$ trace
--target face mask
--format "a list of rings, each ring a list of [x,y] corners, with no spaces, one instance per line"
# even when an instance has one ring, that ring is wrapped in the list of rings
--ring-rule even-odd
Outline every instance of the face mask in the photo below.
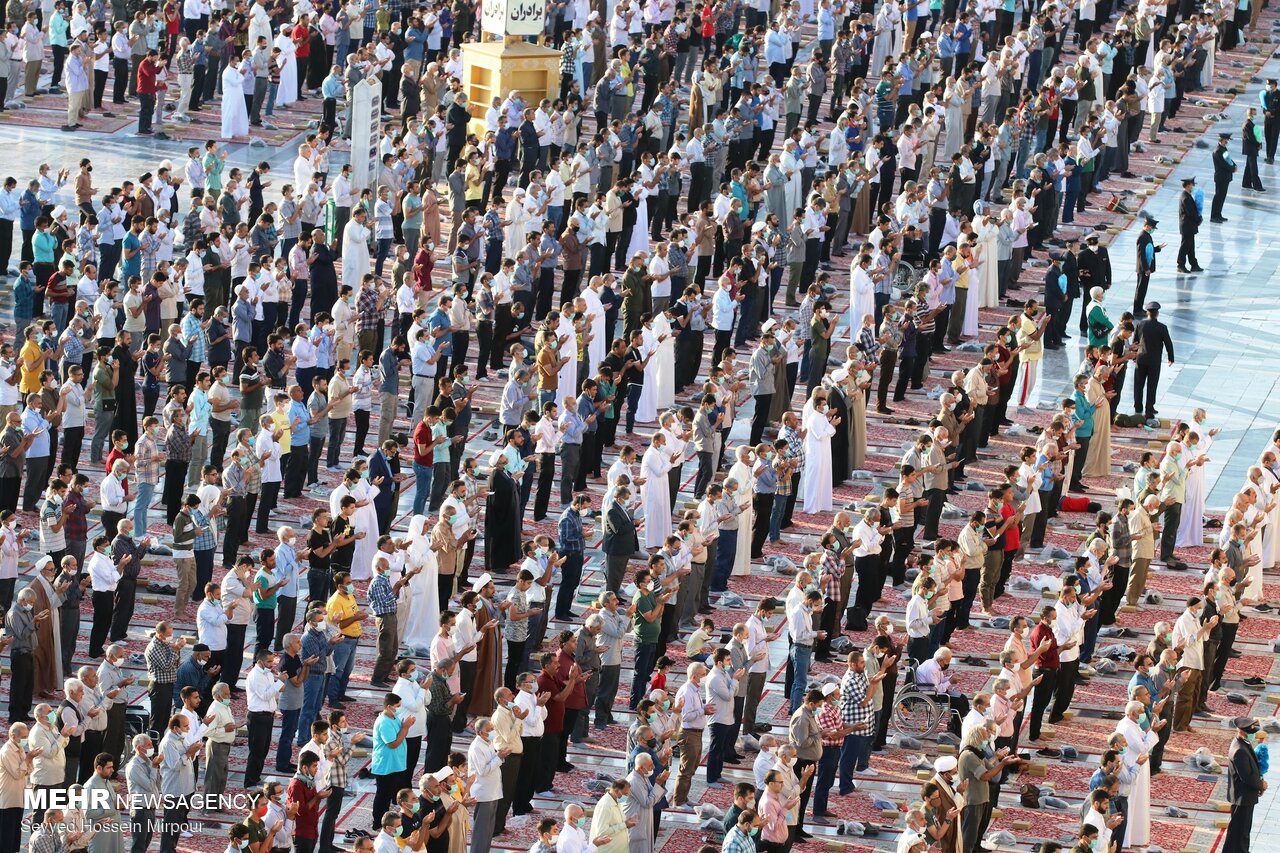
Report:
[[[402,833],[402,826],[396,826],[392,832],[393,837],[400,837]]]
[[[217,700],[225,706],[230,707],[231,703],[231,700],[228,696],[228,698]]]
[[[58,716],[56,711],[52,711],[48,714],[47,718],[50,725],[56,725]]]
[[[355,589],[354,584],[347,583],[346,587],[346,591],[348,595],[354,595]]]
[[[247,849],[249,843],[247,839],[241,839],[238,843],[238,848],[242,850]]]
[[[416,815],[420,812],[421,806],[419,802],[415,801],[411,807],[411,813]]]
[[[1150,720],[1149,716],[1146,712],[1142,712],[1136,721],[1140,728],[1146,729]]]
[[[666,711],[670,710],[671,706],[671,700],[664,700],[662,704],[662,710]]]
[[[492,743],[496,737],[496,731],[491,729],[486,735],[485,738],[488,742]]]

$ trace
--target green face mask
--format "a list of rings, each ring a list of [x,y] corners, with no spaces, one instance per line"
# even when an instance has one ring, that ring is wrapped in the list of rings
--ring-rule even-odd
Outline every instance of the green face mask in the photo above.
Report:
[[[348,583],[346,586],[346,591],[348,595],[354,595],[355,589],[354,584]]]
[[[400,837],[402,833],[402,826],[396,826],[391,834],[395,837]]]
[[[58,716],[56,711],[51,711],[47,718],[50,724],[56,726],[57,722]]]

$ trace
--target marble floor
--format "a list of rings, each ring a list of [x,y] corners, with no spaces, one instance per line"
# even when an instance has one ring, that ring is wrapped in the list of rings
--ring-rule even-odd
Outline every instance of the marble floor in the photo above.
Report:
[[[1250,84],[1221,122],[1211,125],[1200,137],[1211,147],[1191,149],[1142,209],[1159,221],[1155,239],[1168,243],[1159,256],[1147,297],[1162,303],[1161,319],[1171,328],[1176,363],[1162,371],[1157,407],[1162,418],[1189,419],[1195,406],[1207,409],[1211,426],[1221,427],[1206,467],[1210,509],[1226,506],[1280,423],[1280,370],[1274,357],[1280,353],[1280,305],[1271,289],[1280,283],[1280,243],[1269,229],[1280,223],[1280,165],[1259,164],[1266,194],[1244,190],[1237,179],[1230,189],[1224,211],[1227,224],[1209,224],[1207,214],[1197,238],[1197,254],[1205,273],[1184,276],[1176,271],[1180,179],[1194,176],[1205,193],[1206,212],[1213,193],[1212,149],[1220,132],[1232,132],[1231,154],[1243,168],[1239,139],[1246,105],[1256,103],[1261,84]],[[1131,307],[1135,276],[1136,239],[1141,225],[1135,223],[1110,245],[1114,283],[1107,303],[1113,318]],[[1042,370],[1043,388],[1064,391],[1083,354],[1083,342],[1074,336],[1065,350],[1049,353]],[[1280,60],[1271,59],[1259,79],[1280,76]],[[1132,412],[1132,380],[1126,388],[1120,411]]]

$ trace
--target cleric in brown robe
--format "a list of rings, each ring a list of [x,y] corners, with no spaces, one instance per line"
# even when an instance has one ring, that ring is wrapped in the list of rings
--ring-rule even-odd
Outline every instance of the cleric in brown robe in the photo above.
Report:
[[[963,808],[963,798],[953,788],[958,762],[954,756],[945,755],[940,757],[934,762],[935,774],[930,781],[938,785],[940,792],[940,797],[936,809],[930,803],[930,810],[938,817],[939,823],[944,820],[948,820],[941,835],[935,838],[931,848],[936,845],[943,853],[961,853],[962,842],[959,817],[951,818],[952,809]]]
[[[51,698],[62,688],[64,677],[62,665],[61,644],[60,608],[63,601],[63,593],[70,587],[70,580],[55,584],[57,569],[51,556],[45,555],[36,564],[37,573],[30,586],[37,597],[32,611],[38,613],[47,609],[50,614],[49,618],[36,623],[37,640],[33,655],[34,668],[33,679],[35,695],[41,698]]]
[[[486,573],[476,579],[472,588],[479,596],[475,619],[476,630],[481,634],[476,655],[476,667],[467,712],[475,716],[491,716],[495,709],[494,693],[501,686],[503,645],[501,625],[501,614],[506,604],[500,604],[494,600],[496,590],[490,574]],[[495,623],[492,628],[486,629],[490,622]]]

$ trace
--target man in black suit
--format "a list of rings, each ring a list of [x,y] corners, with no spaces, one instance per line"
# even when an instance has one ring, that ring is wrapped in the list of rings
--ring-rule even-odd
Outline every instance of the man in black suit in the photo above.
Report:
[[[1275,79],[1268,79],[1265,90],[1260,95],[1263,110],[1264,124],[1264,133],[1266,144],[1266,163],[1273,164],[1278,141],[1280,141],[1280,90]]]
[[[1138,278],[1134,296],[1133,311],[1135,317],[1141,314],[1141,307],[1145,303],[1148,286],[1152,274],[1156,268],[1156,254],[1164,248],[1165,244],[1155,244],[1152,235],[1158,224],[1158,220],[1149,217],[1144,220],[1142,229],[1137,240],[1137,256],[1136,261]]]
[[[1051,317],[1045,334],[1044,347],[1050,349],[1062,348],[1061,323],[1059,317],[1064,311],[1066,288],[1066,275],[1062,267],[1061,255],[1057,252],[1050,252],[1050,266],[1046,269],[1044,302],[1045,310]]]
[[[1258,168],[1258,158],[1263,146],[1263,129],[1260,123],[1256,122],[1256,107],[1250,107],[1247,111],[1242,133],[1242,154],[1247,158],[1242,181],[1242,186],[1246,189],[1252,189],[1261,193],[1265,191],[1260,179]]]
[[[1080,250],[1075,258],[1078,268],[1079,290],[1081,294],[1089,294],[1092,287],[1099,286],[1105,289],[1103,271],[1097,252],[1097,244],[1096,237],[1091,236]],[[1088,332],[1088,323],[1087,316],[1091,300],[1081,298],[1080,302],[1079,321],[1079,329],[1081,336],[1086,336]]]
[[[1064,238],[1065,250],[1061,256],[1062,271],[1066,278],[1066,289],[1063,303],[1054,314],[1054,320],[1057,325],[1057,338],[1059,342],[1070,339],[1067,329],[1073,302],[1081,296],[1081,269],[1078,237],[1071,235]]]
[[[1267,782],[1263,779],[1253,744],[1259,730],[1258,721],[1251,717],[1238,717],[1233,720],[1237,733],[1229,748],[1228,759],[1228,801],[1231,805],[1231,813],[1220,853],[1245,853],[1249,851],[1254,809],[1261,795],[1267,788]]]
[[[624,486],[617,488],[614,501],[610,505],[603,518],[603,540],[602,547],[606,556],[606,589],[615,593],[619,593],[629,561],[639,549],[636,527],[626,504],[631,495],[631,490]]]
[[[530,182],[532,172],[537,168],[540,152],[540,139],[534,123],[535,109],[527,108],[523,114],[523,120],[519,127],[519,134],[521,153],[521,173],[518,185],[521,188],[527,188]]]
[[[466,142],[469,122],[471,117],[468,109],[466,95],[459,93],[446,113],[446,129],[447,151],[446,163],[456,163]]]
[[[1145,305],[1147,317],[1136,325],[1134,337],[1137,348],[1134,383],[1134,402],[1135,414],[1142,413],[1148,419],[1154,418],[1157,410],[1153,407],[1160,375],[1162,352],[1167,352],[1169,366],[1174,365],[1174,351],[1167,326],[1158,320],[1159,303],[1153,301]]]
[[[1179,205],[1179,219],[1180,243],[1177,260],[1178,271],[1185,273],[1202,271],[1195,254],[1195,236],[1202,221],[1202,217],[1193,195],[1195,177],[1182,180],[1183,191]],[[1185,266],[1188,259],[1191,265],[1190,270]]]
[[[1227,146],[1232,135],[1228,133],[1220,133],[1218,145],[1213,154],[1214,178],[1215,190],[1211,206],[1211,223],[1223,223],[1228,220],[1222,216],[1222,209],[1229,186],[1233,178],[1236,168],[1235,164],[1229,153]]]

